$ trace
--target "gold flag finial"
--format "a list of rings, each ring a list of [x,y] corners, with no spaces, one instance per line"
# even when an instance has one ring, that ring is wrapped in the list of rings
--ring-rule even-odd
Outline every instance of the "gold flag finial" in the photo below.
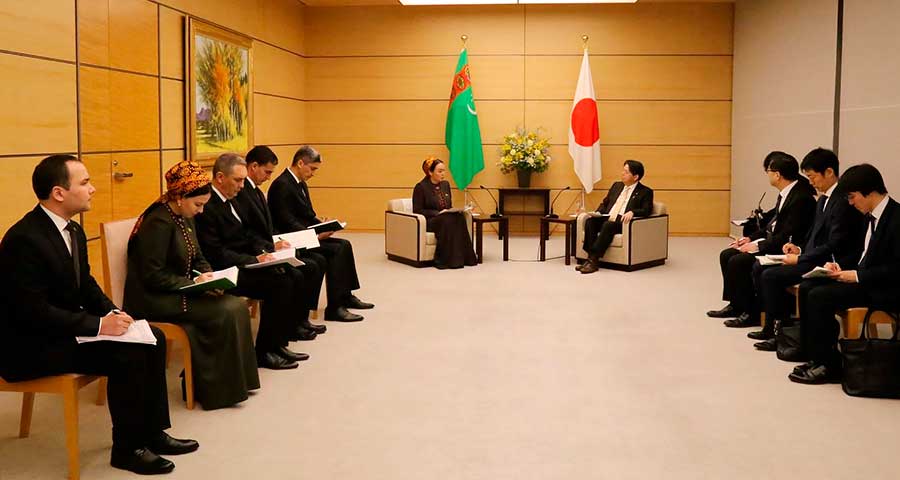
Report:
[[[583,44],[583,48],[586,49],[587,49],[588,39],[589,41],[589,36],[587,35],[582,35],[581,37]]]
[[[467,44],[468,36],[464,34],[460,37],[462,44],[463,48],[466,48]]]

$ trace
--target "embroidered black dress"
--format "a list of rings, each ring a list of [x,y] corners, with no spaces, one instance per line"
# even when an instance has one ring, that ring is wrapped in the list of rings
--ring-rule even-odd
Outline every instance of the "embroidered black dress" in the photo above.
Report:
[[[427,175],[423,180],[416,185],[413,192],[413,212],[425,216],[427,223],[427,231],[434,232],[436,239],[436,248],[434,260],[436,268],[459,268],[476,265],[476,258],[471,237],[467,228],[465,216],[462,212],[447,213],[439,214],[441,210],[452,208],[452,202],[449,184],[446,180],[434,185]]]

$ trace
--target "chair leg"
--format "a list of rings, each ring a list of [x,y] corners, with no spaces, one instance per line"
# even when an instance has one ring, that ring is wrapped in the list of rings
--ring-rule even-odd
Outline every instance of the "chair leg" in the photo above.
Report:
[[[23,397],[20,424],[19,438],[27,438],[30,434],[30,429],[33,412],[35,393],[31,392],[24,392]]]
[[[185,343],[183,347],[183,358],[185,377],[186,406],[188,410],[193,410],[195,405],[192,360],[190,348],[186,337],[184,340]]]
[[[851,308],[847,310],[846,319],[843,326],[845,326],[844,335],[845,338],[858,338],[861,332],[860,328],[866,314],[867,310],[866,308]]]
[[[108,377],[100,377],[98,381],[98,388],[97,397],[95,403],[98,406],[102,406],[106,404],[107,397],[107,393]]]
[[[64,387],[62,392],[64,405],[65,426],[66,436],[66,446],[68,458],[69,472],[69,476],[70,480],[78,480],[80,476],[79,447],[78,406],[78,388],[74,381],[68,381]]]
[[[170,366],[171,354],[173,347],[174,343],[175,343],[173,339],[166,338],[166,348],[167,346],[166,353],[166,358],[165,365],[167,369]]]

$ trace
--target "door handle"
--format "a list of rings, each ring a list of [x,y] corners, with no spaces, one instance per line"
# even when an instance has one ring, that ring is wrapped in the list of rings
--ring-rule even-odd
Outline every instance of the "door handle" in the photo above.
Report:
[[[127,178],[131,178],[135,175],[131,172],[115,172],[113,175],[116,180],[123,180]]]

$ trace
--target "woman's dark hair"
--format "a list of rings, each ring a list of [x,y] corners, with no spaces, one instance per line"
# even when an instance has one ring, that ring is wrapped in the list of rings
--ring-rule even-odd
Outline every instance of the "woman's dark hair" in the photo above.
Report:
[[[643,179],[645,171],[642,163],[636,160],[629,159],[624,162],[624,165],[627,165],[630,173],[634,175],[639,177],[639,180]]]
[[[210,184],[207,184],[194,190],[186,194],[183,198],[188,198],[200,196],[202,195],[211,194],[211,188]]]
[[[426,173],[428,172],[432,172],[433,173],[438,165],[444,163],[441,159],[432,159],[432,163],[428,166],[427,167],[428,161],[429,160],[424,161],[422,166],[423,170],[427,170]]]
[[[796,159],[792,156],[783,152],[773,152],[769,154],[772,158],[767,169],[767,170],[779,173],[784,179],[792,182],[799,179],[799,165]]]
[[[873,191],[883,195],[888,193],[881,174],[875,167],[869,164],[861,164],[849,168],[841,177],[839,181],[839,188],[844,192],[848,193],[857,192],[865,196],[869,195]]]
[[[837,177],[839,174],[839,161],[837,156],[833,151],[819,147],[813,150],[806,155],[800,165],[800,168],[805,171],[813,171],[820,174],[824,174],[827,169],[831,168]]]
[[[43,159],[34,169],[32,177],[32,182],[33,190],[39,200],[47,200],[54,187],[59,186],[67,190],[71,187],[67,163],[71,161],[80,161],[77,157],[70,155],[53,155]]]

